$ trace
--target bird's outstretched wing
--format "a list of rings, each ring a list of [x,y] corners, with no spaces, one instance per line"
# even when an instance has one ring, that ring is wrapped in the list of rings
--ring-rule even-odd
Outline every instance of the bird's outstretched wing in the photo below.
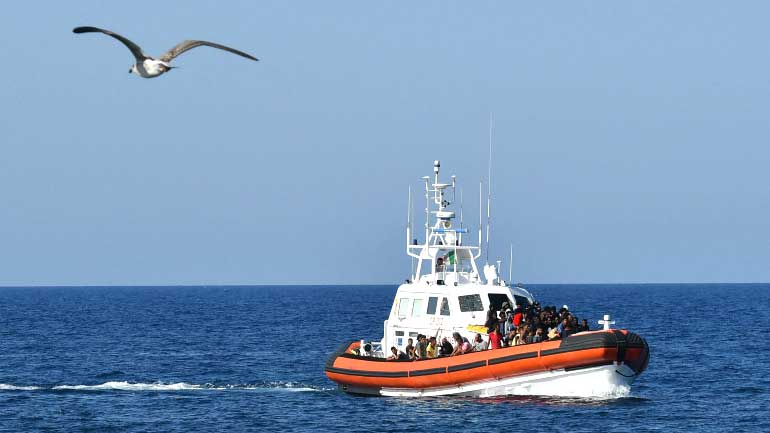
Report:
[[[165,62],[168,62],[185,52],[193,48],[200,46],[207,46],[224,50],[255,61],[258,61],[258,59],[244,52],[222,45],[210,42],[197,40],[187,40],[180,43],[163,54],[159,59]]]
[[[73,32],[78,34],[82,33],[99,32],[110,36],[118,40],[124,44],[131,52],[139,63],[148,58],[142,51],[142,49],[137,45],[135,43],[124,37],[111,31],[99,28],[93,27],[83,26],[85,27],[77,27],[73,29]]]

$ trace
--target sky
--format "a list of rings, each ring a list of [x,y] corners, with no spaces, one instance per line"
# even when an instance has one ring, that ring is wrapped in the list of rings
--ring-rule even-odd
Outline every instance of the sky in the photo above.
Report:
[[[421,189],[420,177],[431,174],[433,159],[441,160],[443,175],[457,175],[466,215],[478,215],[478,183],[487,177],[489,118],[493,124],[491,259],[501,258],[507,276],[509,247],[514,246],[513,280],[531,283],[770,282],[770,148],[770,35],[768,2],[471,2],[449,1],[394,2],[240,1],[216,2],[27,2],[7,3],[0,17],[0,152],[0,286],[65,285],[395,284],[409,277],[410,261],[403,250],[408,188]],[[127,73],[134,59],[121,43],[102,34],[72,34],[72,28],[83,25],[103,27],[124,35],[157,57],[182,39],[203,39],[231,46],[261,58],[258,64],[213,48],[196,48],[173,61],[179,68],[150,81]]]

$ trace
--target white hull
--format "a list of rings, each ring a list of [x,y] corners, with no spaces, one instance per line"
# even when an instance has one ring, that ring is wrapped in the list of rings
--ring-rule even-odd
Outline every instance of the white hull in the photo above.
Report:
[[[568,371],[558,370],[521,376],[465,384],[454,386],[416,390],[410,389],[382,388],[379,395],[402,397],[423,397],[453,395],[479,397],[491,397],[511,395],[568,397],[599,398],[616,398],[629,396],[631,383],[637,378],[633,370],[626,366],[614,364]]]

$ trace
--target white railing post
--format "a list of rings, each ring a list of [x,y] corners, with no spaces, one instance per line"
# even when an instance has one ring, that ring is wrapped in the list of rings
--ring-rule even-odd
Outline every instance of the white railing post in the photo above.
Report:
[[[611,329],[610,325],[617,323],[613,320],[609,320],[611,319],[609,314],[605,314],[603,317],[603,320],[599,320],[598,323],[599,324],[603,325],[603,330],[607,330]]]

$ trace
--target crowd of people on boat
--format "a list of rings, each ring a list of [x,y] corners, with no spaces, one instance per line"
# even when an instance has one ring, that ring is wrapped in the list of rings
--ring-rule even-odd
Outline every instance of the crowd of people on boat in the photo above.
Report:
[[[567,304],[557,311],[555,306],[541,307],[536,301],[533,305],[519,306],[512,310],[505,302],[499,312],[491,308],[487,312],[486,326],[490,335],[490,343],[497,347],[512,346],[528,344],[551,340],[562,339],[578,332],[588,331],[589,327],[586,319],[579,321],[578,317],[570,312]],[[499,345],[491,342],[496,339],[492,334],[498,334],[500,341]]]
[[[456,355],[505,347],[530,344],[566,338],[574,333],[588,331],[589,327],[586,318],[581,321],[570,310],[566,304],[558,311],[555,306],[541,307],[539,303],[511,308],[506,301],[498,311],[492,306],[488,309],[485,325],[487,332],[486,339],[478,332],[472,342],[455,331],[450,341],[446,336],[439,342],[436,337],[418,334],[415,341],[410,337],[403,352],[396,347],[391,347],[391,354],[387,360],[417,360]]]

